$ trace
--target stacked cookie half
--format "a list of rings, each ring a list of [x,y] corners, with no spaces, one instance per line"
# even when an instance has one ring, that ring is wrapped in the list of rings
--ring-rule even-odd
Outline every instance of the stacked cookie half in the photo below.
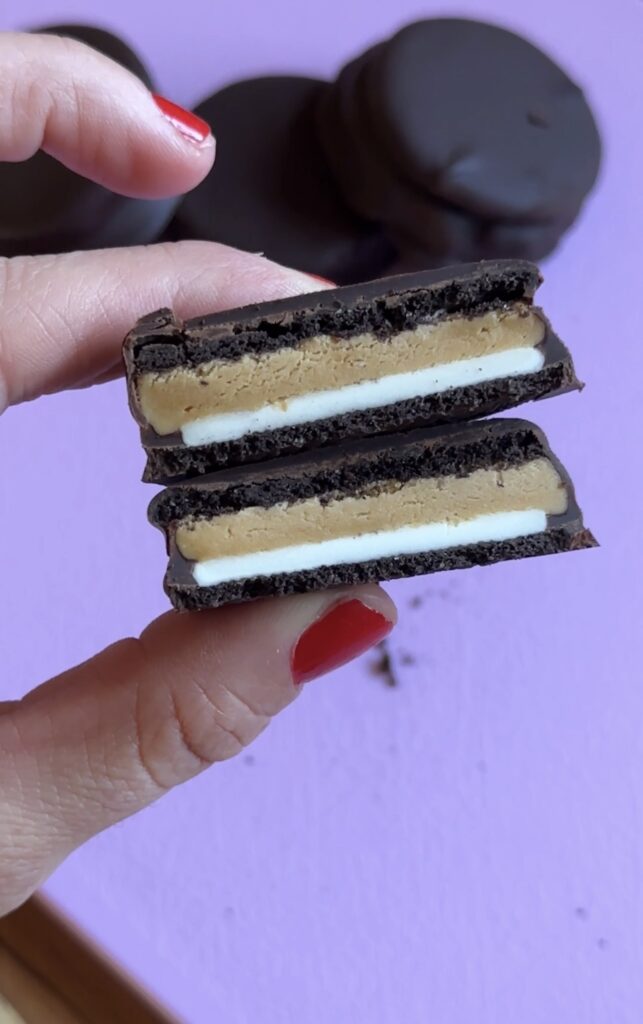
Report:
[[[169,557],[165,589],[177,609],[194,609],[360,581],[393,578],[593,546],[594,540],[584,526],[569,478],[537,426],[518,419],[479,419],[526,402],[579,388],[570,355],[532,299],[541,279],[537,267],[524,261],[498,261],[425,272],[323,291],[181,322],[167,309],[142,318],[123,343],[130,402],[147,456],[145,480],[168,485],[151,501],[150,518],[165,534]]]

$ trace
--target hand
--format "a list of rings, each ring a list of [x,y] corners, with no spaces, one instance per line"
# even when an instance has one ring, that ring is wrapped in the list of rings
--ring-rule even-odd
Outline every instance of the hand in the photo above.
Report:
[[[391,600],[374,585],[183,615],[169,612],[152,623],[138,639],[123,639],[87,662],[42,685],[21,701],[0,704],[0,915],[22,903],[66,855],[92,835],[136,811],[211,764],[236,754],[265,728],[272,717],[292,701],[305,681],[350,659],[387,634],[396,618]],[[208,243],[189,242],[152,247],[0,261],[0,408],[54,391],[98,383],[119,373],[121,340],[140,314],[169,305],[183,317],[318,288],[307,276],[253,256]],[[161,110],[137,78],[81,44],[53,37],[0,34],[0,160],[24,160],[41,147],[77,172],[125,194],[146,197],[174,194],[193,188],[212,167],[214,140],[189,138]]]

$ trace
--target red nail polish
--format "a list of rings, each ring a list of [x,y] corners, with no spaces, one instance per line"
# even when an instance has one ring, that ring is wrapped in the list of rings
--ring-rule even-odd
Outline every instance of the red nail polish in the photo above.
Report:
[[[338,286],[336,283],[322,276],[315,274],[309,273],[308,276],[313,279],[330,286],[334,288]]]
[[[153,94],[153,99],[165,117],[174,126],[177,131],[192,142],[201,143],[205,141],[211,133],[210,127],[204,120],[176,104],[157,94]]]
[[[340,666],[358,656],[386,636],[392,628],[392,622],[379,612],[356,599],[338,603],[305,630],[294,647],[291,657],[291,667],[294,683],[300,684],[311,680]]]

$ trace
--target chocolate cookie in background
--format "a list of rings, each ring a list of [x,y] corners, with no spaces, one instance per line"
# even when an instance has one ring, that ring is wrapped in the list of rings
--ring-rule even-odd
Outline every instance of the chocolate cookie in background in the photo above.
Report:
[[[177,198],[146,200],[121,196],[76,174],[42,151],[28,160],[18,163],[0,163],[0,256],[14,256],[149,243],[159,237],[170,219],[177,203]],[[85,43],[124,66],[152,89],[152,80],[141,60],[127,44],[109,31],[90,26],[65,24],[34,30],[38,32],[69,37]]]
[[[424,246],[400,229],[392,229],[391,236],[395,241],[398,254],[387,272],[393,275],[416,271],[420,268],[429,268],[445,265],[445,259],[449,262],[477,261],[492,259],[540,259],[555,248],[561,236],[560,225],[492,224],[474,226],[462,213],[445,208],[440,215],[437,208],[434,213],[436,226]]]
[[[597,176],[600,160],[600,140],[594,119],[580,88],[547,56],[523,38],[495,26],[465,19],[433,19],[411,24],[348,64],[318,102],[317,115],[321,144],[346,201],[361,216],[381,222],[400,253],[395,270],[485,258],[519,257],[539,259],[547,255],[574,221]]]
[[[318,139],[314,111],[330,87],[322,81],[304,77],[286,76],[257,78],[234,83],[203,101],[194,111],[213,125],[217,139],[217,160],[211,173],[199,186],[183,198],[169,232],[172,238],[190,237],[216,241],[248,251],[262,252],[275,261],[345,284],[378,276],[389,264],[395,252],[380,229],[351,210],[344,201],[332,177]]]

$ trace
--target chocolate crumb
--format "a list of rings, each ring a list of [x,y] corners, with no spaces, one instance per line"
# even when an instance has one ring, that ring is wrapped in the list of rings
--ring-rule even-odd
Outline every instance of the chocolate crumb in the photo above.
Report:
[[[395,688],[399,685],[398,680],[393,669],[390,653],[387,642],[383,640],[375,648],[376,655],[375,659],[371,662],[371,670],[375,676],[379,676],[387,687],[391,688]]]
[[[404,666],[408,666],[415,665],[417,662],[416,658],[412,654],[408,652],[404,652],[400,658],[400,663]]]

